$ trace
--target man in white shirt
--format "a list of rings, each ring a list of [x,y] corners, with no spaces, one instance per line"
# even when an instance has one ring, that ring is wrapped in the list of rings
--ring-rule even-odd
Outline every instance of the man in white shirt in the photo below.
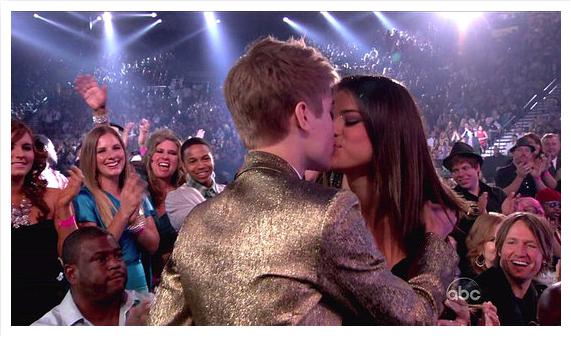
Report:
[[[72,326],[104,326],[145,325],[151,303],[150,298],[136,292],[125,290],[127,274],[126,265],[122,258],[121,248],[112,235],[105,230],[95,227],[84,227],[73,232],[64,241],[62,253],[65,275],[70,285],[70,290],[59,305],[55,307],[31,325]]]
[[[217,184],[214,178],[214,159],[212,154],[210,145],[203,139],[199,137],[193,137],[186,140],[182,145],[180,150],[184,168],[188,176],[188,180],[186,184],[168,193],[165,202],[165,207],[172,226],[178,232],[186,217],[194,207],[208,199],[213,197],[220,193],[225,187],[225,185]]]

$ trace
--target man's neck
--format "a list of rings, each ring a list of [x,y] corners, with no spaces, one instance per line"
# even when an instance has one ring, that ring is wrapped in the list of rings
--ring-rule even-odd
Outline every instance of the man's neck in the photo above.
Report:
[[[262,147],[251,150],[254,151],[260,151],[270,153],[280,157],[285,160],[288,164],[294,168],[300,178],[303,178],[303,174],[307,168],[306,167],[306,158],[303,152],[298,151],[300,146],[301,145],[294,145],[293,139],[290,141],[286,140],[270,146]]]
[[[115,326],[119,325],[120,309],[124,299],[127,297],[124,291],[121,296],[117,296],[111,299],[105,300],[91,300],[87,297],[82,296],[80,293],[72,293],[72,297],[75,304],[85,319],[97,326]]]
[[[516,297],[520,299],[523,299],[527,292],[531,284],[532,279],[530,279],[523,281],[518,281],[514,279],[512,279],[509,275],[504,272],[504,273],[514,295]]]
[[[473,187],[469,189],[468,188],[468,192],[472,194],[477,197],[479,196],[480,190],[480,184],[478,181],[477,184]]]

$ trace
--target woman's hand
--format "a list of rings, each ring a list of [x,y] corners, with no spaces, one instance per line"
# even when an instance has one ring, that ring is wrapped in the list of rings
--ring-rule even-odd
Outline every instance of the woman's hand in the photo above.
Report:
[[[506,215],[506,216],[514,212],[515,212],[518,201],[521,196],[521,194],[516,194],[516,192],[511,192],[506,198],[502,204],[501,207],[502,214]]]
[[[497,308],[490,302],[484,302],[482,305],[482,316],[479,321],[477,325],[484,326],[500,326],[500,323],[499,318],[497,314]]]
[[[427,201],[424,205],[422,211],[422,217],[425,224],[426,232],[430,232],[434,233],[438,235],[444,240],[452,231],[457,221],[457,217],[455,213],[450,209],[444,207],[438,204],[432,203],[431,201]]]
[[[470,312],[468,304],[464,300],[460,299],[454,300],[446,299],[444,304],[456,314],[456,318],[453,320],[440,319],[436,322],[438,326],[466,326],[470,324]]]
[[[100,109],[105,107],[107,98],[107,86],[100,86],[94,76],[90,75],[79,75],[75,80],[75,87],[76,91],[80,94],[86,103],[94,110]]]
[[[135,173],[134,174],[134,169],[125,180],[125,184],[122,189],[120,197],[121,206],[120,208],[124,211],[126,216],[130,216],[134,214],[140,207],[147,184]]]
[[[74,197],[78,194],[81,188],[84,178],[81,170],[75,166],[72,166],[70,170],[70,176],[67,185],[64,189],[60,191],[56,205],[57,208],[64,208],[68,206],[72,201]]]

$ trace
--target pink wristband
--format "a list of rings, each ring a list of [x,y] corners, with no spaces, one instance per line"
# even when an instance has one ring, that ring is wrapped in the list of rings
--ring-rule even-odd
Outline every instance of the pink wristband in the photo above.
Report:
[[[74,226],[75,226],[75,220],[74,215],[71,215],[71,216],[64,220],[63,220],[59,223],[59,227],[62,228],[68,228]]]

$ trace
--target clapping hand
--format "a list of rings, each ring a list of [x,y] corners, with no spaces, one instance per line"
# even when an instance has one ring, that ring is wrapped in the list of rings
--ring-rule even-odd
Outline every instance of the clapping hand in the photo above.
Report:
[[[501,207],[502,214],[507,215],[511,214],[511,213],[515,212],[517,204],[518,201],[521,196],[522,195],[518,193],[516,196],[516,192],[511,192],[506,198],[502,204]]]
[[[141,204],[143,197],[147,184],[136,174],[134,168],[126,179],[120,195],[121,209],[123,209],[126,215],[131,216],[138,210]]]
[[[518,177],[524,178],[525,177],[532,172],[533,168],[533,164],[530,162],[524,162],[522,163],[515,163],[516,169],[516,173]]]
[[[456,316],[457,317],[453,320],[440,319],[436,322],[438,326],[465,326],[470,324],[470,310],[468,305],[465,300],[459,299],[454,300],[450,299],[446,299],[444,302],[445,306],[453,311]]]
[[[479,210],[479,215],[482,215],[487,213],[488,196],[488,192],[484,192],[478,199],[477,205]]]
[[[490,302],[485,302],[481,305],[482,311],[482,316],[479,320],[478,325],[483,326],[500,326],[500,323],[499,318],[497,314],[497,308]]]
[[[69,180],[66,187],[62,190],[60,192],[58,197],[57,206],[62,208],[66,206],[71,203],[72,199],[78,194],[81,188],[84,178],[81,170],[75,166],[70,167],[70,175]]]

